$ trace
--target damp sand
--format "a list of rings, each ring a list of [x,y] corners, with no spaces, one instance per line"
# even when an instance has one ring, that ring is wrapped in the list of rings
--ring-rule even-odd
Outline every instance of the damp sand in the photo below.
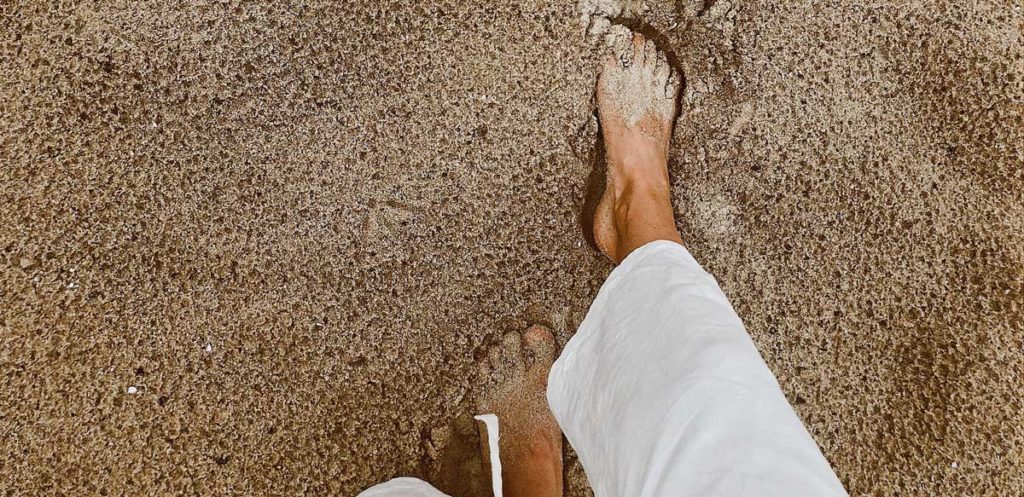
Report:
[[[355,2],[173,4],[162,2],[7,6],[0,18],[0,334],[0,479],[9,494],[350,494],[396,475],[422,475],[457,496],[486,494],[456,486],[482,477],[472,458],[480,443],[471,416],[477,351],[491,340],[534,323],[547,324],[564,345],[612,267],[583,241],[579,219],[597,141],[592,94],[602,51],[586,36],[577,2]],[[1024,408],[1020,401],[1024,228],[1020,14],[1010,4],[924,1],[914,4],[718,2],[634,2],[617,15],[654,31],[685,77],[669,162],[682,237],[693,254],[717,278],[800,416],[852,495],[1007,495],[1024,486]],[[568,496],[588,496],[583,470],[567,448]]]

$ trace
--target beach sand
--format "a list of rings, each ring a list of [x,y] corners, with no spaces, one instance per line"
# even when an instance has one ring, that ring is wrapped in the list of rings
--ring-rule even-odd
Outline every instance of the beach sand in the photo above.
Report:
[[[421,476],[456,496],[486,495],[472,415],[476,353],[503,334],[540,322],[568,341],[612,266],[588,245],[582,220],[601,154],[592,96],[600,48],[585,33],[592,20],[574,1],[354,2],[116,1],[97,6],[13,2],[0,6],[0,484],[7,495],[350,495],[393,476]],[[714,0],[628,2],[609,21],[643,31],[656,41],[685,79],[669,162],[680,229],[690,251],[717,277],[794,407],[852,495],[1020,495],[1024,480],[1024,10],[1015,2],[775,2]],[[568,496],[590,495],[582,470],[568,450]]]

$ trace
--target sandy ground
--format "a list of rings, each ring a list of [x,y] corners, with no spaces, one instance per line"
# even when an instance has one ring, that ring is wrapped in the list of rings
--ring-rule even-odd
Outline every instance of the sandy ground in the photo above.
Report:
[[[470,413],[475,351],[504,332],[545,322],[566,342],[612,266],[586,245],[579,222],[597,149],[592,97],[596,56],[573,1],[417,2],[132,2],[3,2],[0,8],[0,486],[8,494],[141,494],[353,495],[366,486],[397,475],[421,475],[461,497],[480,489]],[[1024,76],[1024,14],[1020,1],[784,2],[720,0],[631,3],[619,20],[654,36],[687,78],[670,160],[680,228],[691,251],[717,276],[791,401],[853,495],[1019,495],[1024,487]],[[581,469],[569,453],[568,495],[589,495]]]

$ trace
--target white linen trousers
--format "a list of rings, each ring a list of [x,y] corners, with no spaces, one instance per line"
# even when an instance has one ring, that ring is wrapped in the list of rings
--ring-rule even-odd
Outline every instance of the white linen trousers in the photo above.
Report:
[[[705,271],[682,245],[666,241],[655,241],[635,250],[609,275],[580,327],[551,369],[546,397],[554,416],[579,458],[597,497],[766,496],[846,496],[845,490],[789,403],[715,279]],[[443,493],[416,478],[397,478],[364,491],[359,497],[446,497]],[[496,497],[500,497],[500,472],[494,476]]]

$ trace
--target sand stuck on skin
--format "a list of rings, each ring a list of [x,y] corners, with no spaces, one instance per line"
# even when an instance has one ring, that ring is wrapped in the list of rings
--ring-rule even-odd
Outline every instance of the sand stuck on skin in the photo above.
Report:
[[[645,59],[657,57],[653,70],[645,69],[641,61],[633,59],[638,58],[633,46],[633,32],[624,26],[616,25],[602,32],[601,37],[608,52],[615,58],[620,70],[606,71],[601,75],[605,90],[609,95],[609,103],[615,108],[611,110],[622,117],[627,127],[635,127],[645,115],[657,116],[659,122],[670,121],[675,115],[676,96],[680,83],[679,77],[675,70],[669,66],[664,53],[650,50],[654,42],[647,43],[648,50],[639,52]],[[652,87],[661,87],[662,91],[650,92]]]
[[[393,476],[422,476],[457,497],[486,495],[472,404],[478,351],[506,333],[545,323],[562,344],[571,337],[612,266],[583,241],[580,217],[596,156],[593,91],[604,48],[586,32],[598,17],[654,38],[685,77],[669,162],[679,229],[690,251],[718,279],[794,407],[853,495],[1016,495],[1024,485],[1024,314],[1024,75],[1020,9],[1009,2],[741,2],[737,0],[614,2],[588,14],[574,1],[157,2],[14,2],[0,9],[0,489],[12,495],[350,495]],[[567,448],[568,496],[589,495],[582,469]]]

